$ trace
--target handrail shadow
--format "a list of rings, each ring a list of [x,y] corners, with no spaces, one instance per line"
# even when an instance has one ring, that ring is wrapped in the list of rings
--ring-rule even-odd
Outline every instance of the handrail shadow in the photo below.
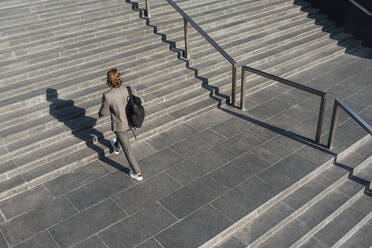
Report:
[[[354,175],[354,168],[350,166],[343,163],[337,162],[337,157],[335,157],[334,161],[334,165],[347,171],[348,171],[348,179],[349,179],[363,186],[364,186],[364,193],[369,196],[372,197],[372,192],[369,188],[371,184],[371,182],[360,177]]]
[[[337,45],[345,48],[345,54],[347,54],[363,58],[372,59],[372,50],[371,48],[363,47],[361,45],[362,45],[360,40],[355,40],[355,42],[346,42],[345,43],[343,39],[338,39],[334,36],[331,35],[333,35],[332,30],[330,30],[328,26],[323,25],[322,22],[324,19],[319,18],[319,15],[314,15],[310,14],[308,10],[303,8],[302,7],[301,11],[307,13],[308,13],[308,18],[315,20],[315,24],[323,27],[322,31],[330,34],[330,39],[336,40],[338,44]],[[356,46],[359,41],[360,45],[356,47]],[[294,4],[298,5],[298,3],[294,2]],[[347,30],[344,32],[348,32],[351,30]],[[313,7],[317,9],[317,6]],[[359,48],[365,48],[363,49],[357,49]],[[310,1],[308,0],[308,2],[312,2]]]
[[[49,112],[50,115],[70,129],[73,136],[80,139],[86,143],[87,147],[91,149],[97,153],[99,160],[119,170],[128,174],[130,170],[109,158],[104,156],[104,150],[100,147],[94,144],[97,142],[111,149],[111,145],[109,140],[105,139],[103,133],[94,128],[97,123],[97,119],[86,115],[86,110],[82,108],[75,106],[73,100],[66,100],[58,98],[58,93],[56,89],[48,88],[46,91],[46,99],[49,103],[50,101]],[[68,111],[67,114],[60,111]]]
[[[192,67],[192,62],[189,60],[184,58],[184,50],[180,49],[176,47],[176,42],[171,40],[167,40],[167,35],[159,32],[157,26],[151,24],[149,19],[145,15],[146,10],[142,8],[139,8],[138,2],[130,0],[126,0],[127,3],[132,4],[132,9],[139,12],[139,18],[146,20],[146,25],[154,29],[154,34],[160,36],[162,41],[163,42],[169,45],[169,50],[177,53],[178,60],[185,62],[186,68],[193,71],[195,75],[195,78],[201,81],[201,86],[210,92],[210,97],[220,103],[219,105],[225,102],[230,105],[230,96],[223,94],[221,94],[218,87],[209,84],[208,78],[203,77],[199,75],[199,72],[197,68]]]

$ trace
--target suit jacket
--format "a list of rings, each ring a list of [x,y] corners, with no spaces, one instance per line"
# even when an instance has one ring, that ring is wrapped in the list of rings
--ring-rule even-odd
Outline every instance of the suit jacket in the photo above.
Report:
[[[129,94],[126,86],[122,85],[121,87],[117,88],[112,88],[103,94],[102,100],[102,104],[98,114],[100,117],[108,115],[110,112],[111,120],[111,127],[112,131],[117,132],[126,131],[130,130],[130,129],[126,114],[126,109],[127,101]],[[133,94],[136,94],[135,88],[131,87]]]

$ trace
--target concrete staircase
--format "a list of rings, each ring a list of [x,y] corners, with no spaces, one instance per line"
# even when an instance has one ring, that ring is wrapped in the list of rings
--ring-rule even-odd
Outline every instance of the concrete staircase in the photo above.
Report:
[[[290,247],[359,247],[361,242],[353,246],[353,236],[360,235],[357,233],[369,226],[372,218],[371,206],[372,202],[369,186],[371,181],[371,172],[372,158],[370,149],[372,144],[372,137],[366,136],[338,155],[337,159],[331,159],[314,171],[284,191],[273,200],[265,203],[258,209],[236,223],[225,231],[206,243],[203,247]]]
[[[144,2],[132,3],[115,0],[103,1],[80,0],[46,1],[7,0],[0,3],[0,139],[0,199],[7,198],[87,164],[109,153],[109,140],[112,136],[108,118],[98,119],[97,113],[100,106],[102,93],[106,90],[105,75],[110,68],[116,67],[122,72],[125,82],[134,86],[144,100],[147,113],[144,127],[138,130],[138,138],[141,140],[168,129],[226,102],[231,90],[231,67],[201,36],[190,30],[191,61],[186,63],[180,57],[183,47],[183,23],[181,18],[165,1],[153,0],[151,4],[153,18],[148,23],[142,18]],[[284,0],[266,1],[226,1],[204,0],[200,1],[179,1],[180,6],[237,61],[280,76],[290,76],[335,58],[344,53],[345,49],[352,49],[359,46],[359,42],[355,41],[305,2]],[[249,75],[247,93],[251,93],[273,84],[273,82]]]

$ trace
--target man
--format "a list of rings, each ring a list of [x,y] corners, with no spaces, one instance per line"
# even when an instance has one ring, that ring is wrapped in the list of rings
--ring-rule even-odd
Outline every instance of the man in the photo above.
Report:
[[[130,129],[126,114],[126,108],[127,100],[129,95],[128,91],[126,87],[122,86],[122,78],[118,69],[111,69],[107,74],[107,86],[111,89],[104,93],[102,99],[102,104],[98,114],[100,118],[101,117],[110,113],[111,117],[111,128],[113,132],[115,132],[117,139],[111,139],[111,144],[115,153],[115,154],[119,154],[120,149],[119,142],[128,161],[131,168],[129,175],[134,179],[140,182],[143,178],[140,168],[134,156],[130,145],[128,132],[129,133]],[[133,94],[135,94],[135,90],[132,88]]]

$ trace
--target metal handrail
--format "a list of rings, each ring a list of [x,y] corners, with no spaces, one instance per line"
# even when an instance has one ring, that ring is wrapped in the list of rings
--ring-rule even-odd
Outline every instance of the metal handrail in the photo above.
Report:
[[[368,15],[371,16],[372,16],[372,12],[371,12],[366,8],[354,0],[348,0],[358,8]]]
[[[372,135],[372,127],[356,113],[340,99],[336,98],[334,102],[331,124],[328,140],[327,148],[332,149],[336,126],[337,120],[338,120],[339,108],[341,108],[352,118],[365,130],[371,135]]]
[[[237,69],[237,62],[222,48],[197,24],[172,0],[166,0],[183,18],[184,22],[184,30],[185,48],[184,57],[188,59],[190,58],[189,45],[189,41],[188,24],[190,23],[192,27],[194,27],[196,31],[198,31],[200,35],[206,39],[232,66],[232,94],[231,92],[232,98],[231,103],[235,106],[236,96],[236,91]],[[150,8],[150,3],[146,0],[146,14],[149,19],[151,17]]]
[[[311,88],[283,78],[265,72],[246,66],[242,66],[241,92],[240,107],[243,111],[245,107],[245,99],[246,79],[246,75],[248,71],[250,72],[264,77],[287,85],[301,90],[321,97],[321,101],[320,106],[316,133],[315,140],[318,144],[320,141],[321,133],[324,120],[325,111],[326,103],[327,93],[316,89]]]

